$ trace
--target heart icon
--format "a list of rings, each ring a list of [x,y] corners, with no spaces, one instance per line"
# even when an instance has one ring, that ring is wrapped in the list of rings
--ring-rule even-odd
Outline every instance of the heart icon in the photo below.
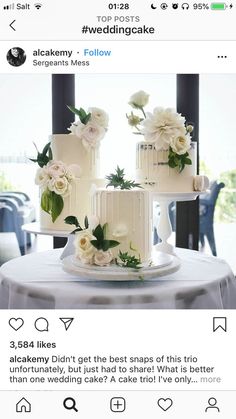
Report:
[[[24,324],[24,320],[21,318],[11,318],[9,321],[9,325],[16,331],[20,329],[23,325]]]
[[[160,398],[157,402],[158,406],[164,411],[167,411],[173,404],[173,403],[172,399],[168,398]]]

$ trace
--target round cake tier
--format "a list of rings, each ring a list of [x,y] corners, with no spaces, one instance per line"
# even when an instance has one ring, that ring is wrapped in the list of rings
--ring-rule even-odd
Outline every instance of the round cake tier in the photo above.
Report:
[[[101,224],[108,223],[107,238],[116,240],[121,243],[118,247],[111,249],[115,258],[120,250],[136,256],[140,255],[141,261],[147,261],[151,258],[152,246],[152,204],[149,192],[144,190],[119,190],[97,189],[92,197],[92,214],[98,217]],[[130,247],[138,250],[133,252]]]
[[[136,179],[146,189],[156,192],[192,192],[194,189],[194,178],[196,174],[197,147],[197,143],[193,142],[191,143],[191,147],[189,151],[189,156],[192,161],[192,165],[186,165],[183,171],[179,173],[177,168],[170,168],[168,164],[168,151],[162,150],[157,151],[152,143],[148,143],[143,141],[137,144],[136,153]]]
[[[68,165],[75,164],[79,165],[81,169],[81,178],[99,178],[100,153],[99,146],[96,148],[91,148],[87,150],[82,143],[82,142],[77,136],[70,134],[55,134],[50,136],[51,146],[54,160],[61,161]]]
[[[69,196],[63,198],[64,202],[64,207],[61,213],[54,223],[52,221],[51,216],[40,208],[40,227],[43,229],[67,231],[73,231],[75,227],[65,223],[64,220],[67,216],[76,216],[81,224],[83,225],[85,216],[89,216],[91,213],[91,198],[90,191],[93,184],[97,187],[104,186],[105,181],[96,179],[78,179],[73,182],[71,192]]]

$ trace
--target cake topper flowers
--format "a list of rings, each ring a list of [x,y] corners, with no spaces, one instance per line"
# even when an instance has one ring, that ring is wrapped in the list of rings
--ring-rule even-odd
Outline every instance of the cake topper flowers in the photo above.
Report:
[[[137,115],[132,112],[126,115],[129,125],[136,129],[135,134],[139,134],[144,136],[145,141],[154,144],[156,151],[161,150],[168,151],[168,165],[172,168],[177,168],[181,173],[185,166],[192,164],[188,151],[191,147],[191,134],[193,131],[193,125],[187,125],[185,119],[181,114],[170,108],[156,107],[152,113],[148,112],[145,112],[144,108],[147,104],[149,95],[142,91],[141,91],[131,96],[129,103],[133,108],[142,112],[141,116]]]
[[[108,129],[109,118],[106,112],[99,108],[93,107],[89,108],[87,112],[82,108],[78,109],[73,106],[68,106],[68,108],[80,119],[76,122],[71,124],[71,127],[67,129],[73,134],[77,136],[82,142],[83,146],[88,150],[92,148],[96,148],[104,137]]]

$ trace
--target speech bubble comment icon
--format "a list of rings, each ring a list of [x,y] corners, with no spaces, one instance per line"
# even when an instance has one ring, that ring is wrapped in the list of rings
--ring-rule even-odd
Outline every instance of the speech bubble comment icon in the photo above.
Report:
[[[40,332],[48,332],[49,330],[49,323],[47,319],[42,317],[38,318],[37,318],[34,324],[37,331],[38,330]]]

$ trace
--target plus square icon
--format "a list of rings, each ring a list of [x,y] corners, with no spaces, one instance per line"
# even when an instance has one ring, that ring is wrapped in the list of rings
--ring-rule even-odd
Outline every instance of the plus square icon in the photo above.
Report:
[[[126,406],[126,402],[124,398],[122,397],[115,397],[110,400],[110,408],[112,412],[118,412],[120,413],[125,411]]]

